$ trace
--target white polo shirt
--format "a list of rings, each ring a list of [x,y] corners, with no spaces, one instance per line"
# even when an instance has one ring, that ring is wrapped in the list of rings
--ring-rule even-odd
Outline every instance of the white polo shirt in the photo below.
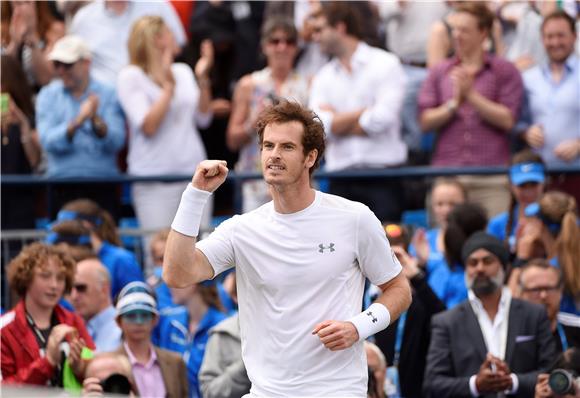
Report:
[[[325,320],[346,320],[361,312],[365,276],[375,285],[386,283],[400,273],[401,267],[393,255],[380,222],[366,206],[332,195],[316,192],[315,201],[304,210],[291,214],[276,213],[272,201],[251,212],[225,221],[207,238],[196,245],[207,257],[216,275],[235,265],[236,269],[243,357],[252,386],[251,394],[258,396],[327,396],[366,396],[367,384],[367,366],[362,342],[357,343],[348,349],[334,352],[326,349],[317,336],[310,334],[316,324]]]

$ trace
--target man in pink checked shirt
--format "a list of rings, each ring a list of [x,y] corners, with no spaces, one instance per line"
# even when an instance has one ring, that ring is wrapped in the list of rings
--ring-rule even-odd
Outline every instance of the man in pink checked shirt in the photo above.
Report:
[[[432,165],[457,167],[470,166],[499,166],[508,164],[510,155],[509,134],[517,120],[523,96],[523,81],[515,66],[505,60],[486,52],[484,46],[494,21],[494,15],[483,2],[466,2],[459,5],[449,19],[452,27],[452,38],[455,55],[432,68],[420,92],[418,103],[420,110],[420,123],[423,131],[437,131],[437,141],[432,161]],[[508,208],[509,195],[506,176],[465,176],[460,180],[467,188],[470,199],[485,206],[490,217]]]

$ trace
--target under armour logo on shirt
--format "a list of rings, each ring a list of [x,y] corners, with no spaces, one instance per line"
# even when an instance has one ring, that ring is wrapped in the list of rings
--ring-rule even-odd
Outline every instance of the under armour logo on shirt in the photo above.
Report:
[[[375,323],[379,320],[373,315],[372,311],[369,311],[365,314],[371,317],[373,323]]]
[[[334,243],[329,243],[328,247],[321,243],[320,245],[319,243],[319,250],[317,250],[321,253],[324,253],[325,250],[330,250],[328,251],[333,252],[335,251],[334,247]]]

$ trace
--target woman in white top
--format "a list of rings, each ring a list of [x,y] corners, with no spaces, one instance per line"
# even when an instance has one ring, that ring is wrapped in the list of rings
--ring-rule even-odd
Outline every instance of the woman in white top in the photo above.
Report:
[[[255,127],[255,122],[259,114],[266,106],[271,105],[280,98],[284,98],[296,101],[303,105],[308,104],[308,93],[309,87],[307,79],[295,71],[293,66],[298,50],[297,44],[298,34],[293,21],[284,17],[274,16],[266,21],[262,30],[262,50],[267,60],[267,67],[242,77],[235,88],[232,106],[232,111],[227,132],[227,145],[231,151],[240,151],[236,171],[249,172],[260,172],[260,154]],[[271,200],[267,186],[262,179],[245,182],[242,186],[244,212],[252,210]]]
[[[171,32],[159,16],[145,16],[136,21],[132,28],[128,42],[130,64],[121,70],[118,79],[118,95],[129,125],[128,172],[133,175],[143,176],[193,173],[198,163],[206,158],[206,151],[196,126],[207,127],[213,118],[210,109],[211,98],[209,72],[213,63],[213,48],[209,40],[202,43],[201,56],[195,67],[195,76],[190,67],[182,63],[172,63],[178,50]],[[159,229],[170,226],[181,196],[185,182],[171,183],[134,183],[132,188],[133,204],[141,228],[148,230]],[[212,209],[211,205],[206,211],[203,225],[208,226]]]

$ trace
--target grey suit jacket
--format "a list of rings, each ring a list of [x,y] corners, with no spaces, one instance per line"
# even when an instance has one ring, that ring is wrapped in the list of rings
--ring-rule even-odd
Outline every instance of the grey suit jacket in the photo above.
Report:
[[[487,350],[481,329],[468,299],[456,307],[434,316],[432,320],[431,340],[428,352],[424,383],[425,397],[471,397],[469,386],[469,378],[477,373],[487,354]],[[513,298],[511,302],[508,318],[508,327],[505,360],[511,371],[518,376],[519,387],[515,397],[533,397],[537,374],[551,366],[556,354],[556,347],[551,334],[549,322],[544,307]]]

